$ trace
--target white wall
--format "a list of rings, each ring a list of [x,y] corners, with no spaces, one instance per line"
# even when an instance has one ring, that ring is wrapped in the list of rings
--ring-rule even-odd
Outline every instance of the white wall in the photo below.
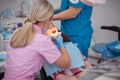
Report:
[[[119,2],[120,4],[120,0],[107,0],[107,3],[104,5],[94,7],[93,15],[92,18],[94,30],[94,36],[97,42],[106,42],[114,40],[118,38],[117,35],[117,33],[115,32],[110,31],[106,30],[100,29],[100,26],[104,25],[108,26],[117,25],[115,26],[120,26],[120,9],[119,9],[120,7]]]
[[[24,8],[24,14],[27,14],[29,10],[27,9],[29,9],[31,5],[31,1],[33,0],[0,0],[0,12],[4,11],[6,9],[11,9],[12,13],[14,13],[14,16],[16,13],[16,16],[19,12],[20,10],[21,12],[21,2],[24,1],[26,2],[23,4]]]

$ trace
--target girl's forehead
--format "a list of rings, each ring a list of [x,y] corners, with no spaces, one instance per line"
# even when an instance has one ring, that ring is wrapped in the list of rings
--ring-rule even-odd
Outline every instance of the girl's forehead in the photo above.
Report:
[[[52,25],[51,24],[49,28],[52,29],[56,29],[56,27]]]

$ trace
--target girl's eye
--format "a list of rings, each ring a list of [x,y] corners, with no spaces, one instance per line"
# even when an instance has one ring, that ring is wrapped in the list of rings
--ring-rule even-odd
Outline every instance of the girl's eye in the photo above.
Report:
[[[48,28],[51,29],[53,28]]]

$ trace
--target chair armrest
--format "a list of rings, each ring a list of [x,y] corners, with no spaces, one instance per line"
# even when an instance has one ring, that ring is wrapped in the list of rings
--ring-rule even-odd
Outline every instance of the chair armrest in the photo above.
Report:
[[[101,29],[104,29],[114,31],[118,33],[118,39],[120,42],[120,27],[116,26],[101,26]]]

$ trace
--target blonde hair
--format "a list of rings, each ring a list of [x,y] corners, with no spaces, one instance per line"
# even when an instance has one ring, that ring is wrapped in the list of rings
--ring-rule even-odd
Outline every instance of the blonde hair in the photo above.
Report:
[[[34,36],[36,31],[34,31],[36,30],[32,27],[34,23],[30,21],[25,21],[27,22],[23,24],[23,26],[14,33],[11,39],[10,44],[12,48],[24,47],[29,44],[32,40]],[[51,18],[54,12],[53,6],[46,0],[37,0],[33,5],[30,10],[29,15],[29,17],[27,18],[34,20],[36,22],[41,22]]]

